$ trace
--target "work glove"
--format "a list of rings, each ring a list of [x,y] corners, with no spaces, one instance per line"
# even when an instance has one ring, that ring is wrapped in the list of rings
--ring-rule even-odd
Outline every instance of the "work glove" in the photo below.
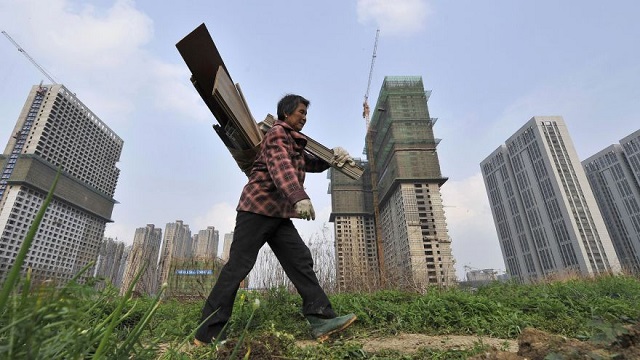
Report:
[[[310,220],[315,220],[315,212],[312,204],[310,200],[308,199],[303,199],[294,204],[294,208],[298,216],[303,219]]]
[[[343,167],[346,162],[348,162],[351,166],[355,166],[355,162],[353,159],[345,149],[341,147],[336,147],[332,150],[334,155],[333,162],[339,167]]]

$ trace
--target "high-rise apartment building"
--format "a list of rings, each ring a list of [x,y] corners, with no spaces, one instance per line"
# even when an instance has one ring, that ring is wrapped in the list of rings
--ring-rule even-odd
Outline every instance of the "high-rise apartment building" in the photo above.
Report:
[[[423,290],[430,285],[445,286],[454,284],[456,280],[453,256],[440,192],[440,188],[447,179],[442,176],[436,149],[439,140],[434,138],[433,127],[436,119],[430,117],[427,103],[430,93],[425,91],[421,77],[394,77],[387,76],[384,80],[367,132],[368,175],[363,176],[362,183],[340,178],[338,172],[331,172],[332,212],[331,218],[335,221],[335,235],[338,260],[336,273],[339,281],[351,276],[349,264],[355,264],[359,268],[364,269],[371,264],[373,247],[372,236],[376,239],[375,244],[379,274],[384,277],[379,281],[396,287]],[[366,255],[367,261],[354,262],[360,255]],[[371,186],[364,183],[368,178],[371,182]]]
[[[179,259],[191,258],[191,232],[188,225],[184,224],[182,220],[178,220],[174,223],[167,223],[165,227],[164,239],[162,245],[162,250],[159,256],[158,273],[158,284],[162,284],[168,281],[170,275],[171,263]]]
[[[623,270],[635,274],[640,274],[640,129],[621,140],[619,144],[612,145],[591,156],[582,162],[588,179],[594,194]]]
[[[507,272],[512,278],[522,282],[531,282],[549,277],[579,274],[590,275],[620,271],[620,265],[596,202],[563,119],[557,115],[532,118],[484,160],[480,164]]]
[[[115,201],[113,197],[120,171],[116,166],[122,150],[123,141],[71,92],[62,85],[35,85],[29,94],[4,151],[0,158],[2,173],[0,180],[0,280],[5,276],[13,263],[31,224],[56,176],[57,168],[61,168],[61,176],[51,202],[38,230],[22,269],[32,268],[34,278],[64,280],[71,279],[78,271],[97,258],[106,223],[110,222]],[[89,269],[87,275],[93,274],[93,269]]]
[[[121,261],[124,249],[124,243],[115,240],[111,238],[104,238],[101,244],[95,266],[95,276],[103,280],[114,285],[121,265]]]
[[[228,261],[229,257],[230,250],[231,244],[233,240],[233,236],[234,232],[233,231],[224,235],[224,239],[222,257],[221,257],[224,262]]]
[[[121,289],[120,287],[121,294],[124,294],[135,279],[138,273],[142,271],[142,274],[138,282],[136,282],[133,288],[133,294],[136,296],[142,296],[155,294],[161,284],[158,284],[158,259],[162,238],[162,230],[158,228],[153,224],[149,224],[145,227],[136,229],[132,246],[127,259]]]
[[[132,245],[129,245],[124,247],[119,263],[120,264],[117,272],[115,277],[114,284],[115,287],[120,288],[122,287],[125,272],[128,262],[129,254],[131,253]]]
[[[201,230],[194,236],[193,247],[194,257],[201,258],[216,258],[218,255],[219,231],[212,226],[208,226],[207,229]]]

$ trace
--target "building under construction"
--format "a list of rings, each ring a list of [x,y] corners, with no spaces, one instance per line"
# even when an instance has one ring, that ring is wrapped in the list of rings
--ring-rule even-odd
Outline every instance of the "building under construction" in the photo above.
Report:
[[[402,288],[422,291],[429,286],[448,286],[455,283],[454,261],[439,188],[448,180],[442,176],[436,149],[439,140],[434,138],[433,129],[436,120],[430,117],[427,104],[430,92],[425,92],[421,77],[388,77],[384,81],[367,130],[366,151],[368,161],[363,163],[365,174],[358,180],[353,180],[334,171],[330,172],[332,204],[331,221],[335,222],[335,241],[337,261],[337,279],[340,290],[365,290],[371,286]]]
[[[335,225],[336,283],[339,291],[365,291],[380,288],[380,283],[377,248],[376,244],[371,175],[367,163],[360,160],[356,160],[365,170],[362,176],[356,180],[332,169],[328,172],[331,182],[330,189],[332,208],[330,219]]]

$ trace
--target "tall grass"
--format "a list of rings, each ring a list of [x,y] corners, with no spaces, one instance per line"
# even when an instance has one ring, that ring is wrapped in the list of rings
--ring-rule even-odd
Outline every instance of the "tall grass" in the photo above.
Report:
[[[132,299],[131,294],[135,281],[130,285],[122,297],[112,285],[99,291],[76,280],[93,265],[87,265],[75,278],[62,286],[32,282],[30,270],[21,280],[19,276],[24,259],[55,188],[57,177],[27,236],[0,294],[0,359],[217,359],[255,358],[312,359],[359,359],[400,358],[463,359],[486,350],[480,343],[470,349],[440,351],[424,348],[414,355],[392,353],[366,354],[361,344],[366,338],[401,333],[479,335],[514,339],[528,326],[556,334],[583,339],[593,338],[601,334],[603,327],[618,329],[620,324],[639,321],[640,317],[640,279],[629,276],[604,276],[528,285],[495,282],[472,293],[461,289],[429,289],[424,293],[387,290],[370,293],[335,294],[330,297],[337,313],[357,313],[358,319],[355,325],[339,335],[335,341],[313,347],[299,347],[294,340],[310,338],[309,329],[300,311],[302,299],[284,284],[264,291],[242,291],[236,299],[233,316],[229,324],[230,343],[225,347],[192,348],[189,344],[197,327],[202,301],[190,302],[160,301],[163,289],[153,298]]]
[[[236,299],[235,310],[229,326],[229,343],[216,351],[214,347],[194,348],[189,345],[199,318],[202,302],[159,301],[155,298],[129,299],[121,297],[113,287],[98,291],[73,282],[61,289],[43,285],[31,286],[31,291],[26,292],[28,277],[23,280],[22,292],[14,292],[0,318],[0,358],[56,359],[61,358],[211,359],[244,358],[277,357],[303,359],[376,358],[362,350],[362,344],[367,338],[405,333],[487,336],[514,339],[528,326],[569,337],[585,339],[592,338],[602,330],[603,324],[620,324],[638,320],[640,316],[640,280],[626,276],[607,276],[599,278],[576,280],[560,283],[525,285],[497,283],[481,288],[474,293],[457,289],[433,289],[424,294],[395,291],[332,295],[331,299],[337,313],[355,312],[359,321],[328,343],[309,348],[296,346],[295,340],[310,340],[309,328],[299,311],[302,304],[299,296],[285,288],[271,289],[263,292],[241,291]],[[482,351],[482,346],[457,351],[422,350],[415,358],[462,359]],[[389,354],[377,358],[414,358],[408,355]],[[106,330],[114,323],[111,334]]]
[[[14,264],[10,270],[0,293],[0,311],[5,308],[9,296],[18,280],[22,267],[22,266],[37,232],[40,224],[51,201],[61,173],[61,168],[59,167],[51,187],[42,205],[32,223],[16,257]]]
[[[151,347],[140,346],[139,338],[159,305],[159,296],[143,311],[143,315],[123,337],[113,332],[123,325],[135,314],[137,303],[130,303],[131,287],[124,297],[118,297],[114,288],[99,292],[76,281],[94,264],[88,264],[69,282],[59,287],[52,283],[33,284],[31,280],[31,269],[27,270],[24,280],[20,283],[19,278],[25,258],[31,246],[43,217],[52,199],[61,172],[59,168],[51,187],[26,236],[0,293],[0,358],[15,359],[74,359],[89,358],[100,359],[107,358],[112,359],[129,358],[131,354],[136,354],[136,358],[153,358],[155,353]],[[108,313],[103,310],[108,308],[115,303],[115,311]]]
[[[559,283],[527,285],[507,283],[496,283],[481,288],[475,293],[459,289],[431,289],[424,294],[395,291],[382,291],[371,293],[334,294],[330,297],[337,313],[355,312],[359,318],[353,326],[327,344],[311,348],[299,348],[290,339],[310,340],[309,329],[300,313],[301,301],[298,295],[284,287],[260,292],[253,291],[243,292],[238,296],[230,326],[230,338],[239,338],[243,331],[248,331],[248,337],[272,348],[272,356],[306,359],[375,358],[373,354],[362,354],[362,343],[369,337],[392,336],[399,333],[416,333],[432,335],[459,335],[482,336],[516,339],[525,327],[533,327],[555,334],[582,339],[592,338],[602,331],[602,324],[623,324],[640,320],[640,279],[628,276],[605,276],[591,279],[580,279]],[[165,303],[151,325],[184,329],[166,334],[165,341],[174,341],[186,337],[202,303]],[[483,351],[482,345],[459,352],[430,350],[422,352],[414,358],[461,359]],[[261,307],[252,313],[249,305],[256,299],[260,299]],[[397,358],[390,355],[381,358]]]

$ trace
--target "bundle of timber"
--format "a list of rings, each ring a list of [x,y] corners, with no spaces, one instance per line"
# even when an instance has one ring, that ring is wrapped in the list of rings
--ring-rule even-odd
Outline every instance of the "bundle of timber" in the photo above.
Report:
[[[191,82],[218,122],[212,126],[242,171],[249,176],[254,161],[258,153],[264,133],[272,126],[275,120],[270,114],[264,122],[257,124],[251,113],[238,83],[234,84],[222,59],[205,25],[202,24],[175,45],[192,73]],[[333,151],[308,137],[307,151],[312,154],[332,164]],[[336,169],[355,179],[359,178],[365,170],[361,166],[346,165]]]
[[[332,164],[333,156],[333,150],[326,147],[306,135],[307,141],[306,150],[312,154]],[[352,165],[345,163],[343,167],[335,168],[353,179],[358,179],[363,174],[364,170],[363,168],[357,165]],[[275,123],[275,118],[269,113],[266,118],[260,124],[262,128],[267,129],[272,127]]]
[[[248,176],[254,161],[262,139],[262,134],[249,110],[238,84],[234,84],[220,55],[205,25],[202,24],[175,45],[192,73],[191,82],[218,122],[212,126],[242,171]]]

